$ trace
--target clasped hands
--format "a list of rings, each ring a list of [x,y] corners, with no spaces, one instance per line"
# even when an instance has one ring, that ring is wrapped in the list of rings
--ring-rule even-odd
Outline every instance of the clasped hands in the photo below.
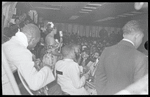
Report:
[[[47,66],[51,68],[52,70],[54,67],[43,63],[40,59],[36,59],[35,62],[35,67],[38,71],[45,66]]]

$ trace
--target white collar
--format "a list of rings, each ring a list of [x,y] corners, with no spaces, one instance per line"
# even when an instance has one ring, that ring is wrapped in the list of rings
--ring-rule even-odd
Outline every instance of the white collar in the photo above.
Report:
[[[125,39],[122,39],[122,40],[130,42],[132,44],[134,45],[132,46],[135,46],[133,42],[131,40],[127,39],[123,38]]]
[[[73,61],[73,59],[65,58],[67,59],[62,59],[65,61]]]
[[[26,47],[28,46],[28,41],[26,36],[22,31],[21,33],[18,29],[18,31],[15,35],[17,38],[21,43],[22,44]]]

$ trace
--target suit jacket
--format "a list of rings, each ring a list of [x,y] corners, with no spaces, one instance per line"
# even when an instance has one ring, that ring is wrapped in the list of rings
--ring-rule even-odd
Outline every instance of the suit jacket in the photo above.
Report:
[[[100,60],[98,63],[98,67],[96,71],[96,75],[95,82],[96,89],[99,95],[111,95],[116,93],[121,90],[125,88],[136,81],[142,77],[146,74],[148,69],[147,70],[148,59],[145,55],[137,50],[136,49],[130,42],[122,40],[117,44],[113,46],[105,48],[101,55]]]
[[[10,67],[12,70],[13,71],[17,69],[18,69],[21,74],[29,86],[31,90],[37,90],[45,86],[51,82],[55,80],[55,79],[51,70],[49,67],[45,66],[38,71],[36,69],[34,66],[34,63],[32,59],[32,54],[23,44],[16,36],[13,36],[10,40],[2,45],[5,54],[8,62],[10,66]]]

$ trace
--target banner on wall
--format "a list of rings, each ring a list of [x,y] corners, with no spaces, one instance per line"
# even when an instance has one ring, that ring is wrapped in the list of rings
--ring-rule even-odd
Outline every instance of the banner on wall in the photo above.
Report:
[[[90,30],[89,28],[89,36],[92,37],[92,28],[93,27],[89,26]]]
[[[68,24],[68,32],[72,34],[72,24]]]
[[[86,32],[85,30],[86,33],[86,37],[89,37],[89,26],[86,26]]]
[[[68,32],[68,24],[66,23],[64,23],[65,27],[65,30],[66,34],[70,34]]]
[[[83,28],[83,36],[86,36],[85,27],[84,25]]]
[[[8,16],[10,5],[7,5],[3,7],[3,15],[5,16],[4,23],[4,27],[8,27]]]
[[[76,35],[78,31],[78,25],[76,23],[73,27],[73,31]]]
[[[92,28],[92,37],[95,37],[96,30],[94,25]]]
[[[72,24],[72,33],[75,34],[75,31],[74,26],[76,25]]]
[[[83,36],[83,25],[80,25],[79,28],[79,35],[82,36]]]
[[[99,36],[98,32],[100,31],[98,31],[99,29],[97,25],[95,28],[96,32],[95,30],[95,36],[98,37]]]
[[[99,35],[100,38],[101,36],[100,35],[101,31],[103,28],[104,27],[99,27],[98,33]]]
[[[62,24],[60,23],[57,24],[58,31],[62,31]]]
[[[15,11],[15,9],[17,2],[13,2],[9,4],[2,7],[2,13],[5,17],[4,22],[4,27],[9,27],[9,23]]]
[[[108,35],[109,27],[104,27],[105,30]]]
[[[111,27],[109,27],[107,28],[108,36],[111,34]]]
[[[36,10],[30,10],[28,13],[28,14],[32,20],[36,23],[37,23],[38,19],[38,15]]]
[[[64,23],[61,23],[61,29],[64,33],[65,30],[65,26]]]

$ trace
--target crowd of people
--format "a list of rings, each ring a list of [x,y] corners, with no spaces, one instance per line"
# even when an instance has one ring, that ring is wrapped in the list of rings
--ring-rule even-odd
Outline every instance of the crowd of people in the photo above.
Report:
[[[142,39],[144,35],[143,31],[138,21],[132,20],[126,23],[121,31],[123,32],[108,34],[104,31],[100,32],[100,38],[80,36],[76,34],[65,34],[65,32],[62,32],[63,36],[60,33],[52,22],[47,22],[45,26],[42,22],[36,25],[25,13],[19,19],[15,19],[16,24],[12,24],[8,27],[4,28],[3,43],[4,52],[8,61],[11,66],[12,72],[14,72],[14,76],[17,78],[16,71],[17,69],[21,74],[32,91],[37,91],[42,89],[52,83],[55,84],[51,87],[51,85],[47,88],[56,88],[54,89],[49,89],[48,93],[45,93],[50,95],[54,94],[77,95],[113,95],[131,85],[139,80],[149,73],[147,68],[148,62],[147,56],[136,50],[140,45],[142,43]],[[94,84],[95,88],[91,89],[87,86],[87,81]],[[148,93],[147,86],[144,87],[144,92]]]

